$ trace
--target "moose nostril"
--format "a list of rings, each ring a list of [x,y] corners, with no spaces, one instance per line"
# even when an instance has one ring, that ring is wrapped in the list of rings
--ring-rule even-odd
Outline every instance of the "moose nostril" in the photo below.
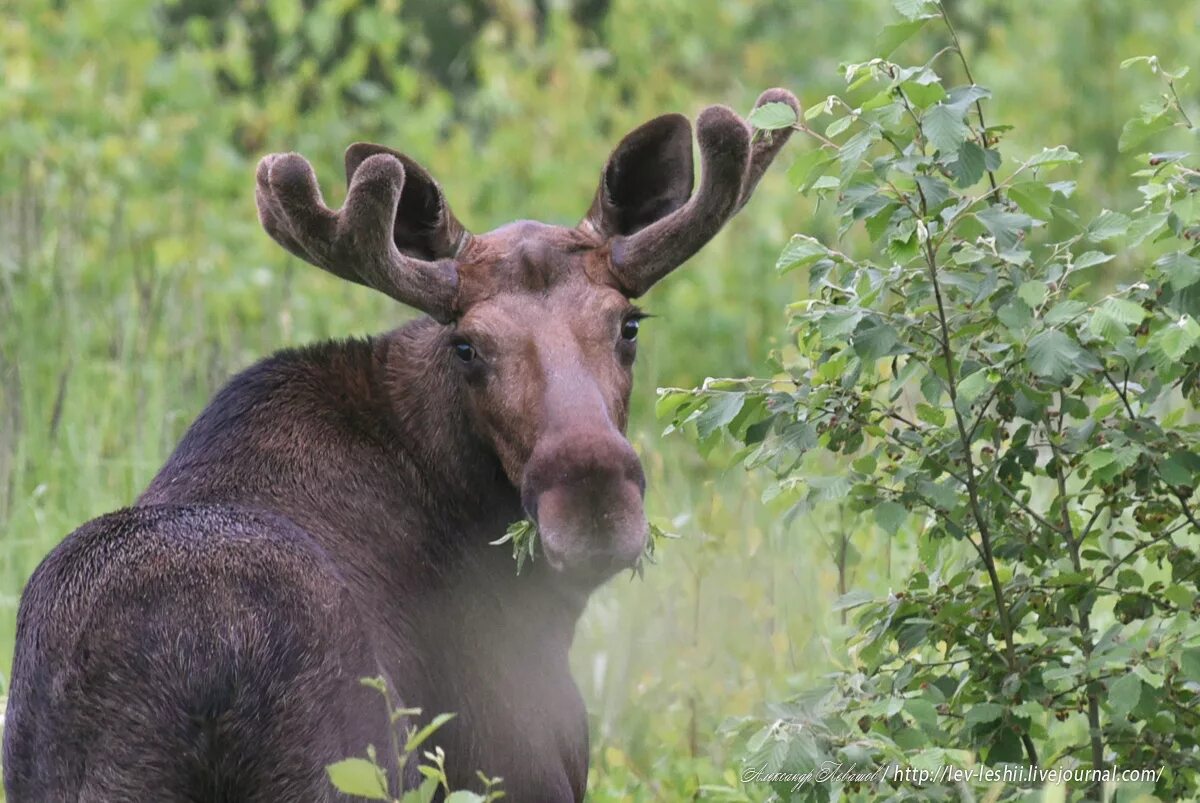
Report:
[[[642,495],[645,490],[645,476],[639,460],[631,445],[625,439],[610,432],[596,434],[576,433],[572,436],[545,440],[535,450],[526,466],[522,484],[522,504],[531,516],[536,516],[538,495],[552,487],[570,488],[594,498],[598,504],[619,491],[619,487],[627,483],[634,485]]]

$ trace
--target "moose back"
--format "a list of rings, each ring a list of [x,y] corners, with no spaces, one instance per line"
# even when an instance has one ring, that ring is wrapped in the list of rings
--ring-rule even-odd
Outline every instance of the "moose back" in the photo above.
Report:
[[[4,782],[9,801],[319,801],[340,799],[325,766],[376,745],[385,757],[393,734],[382,698],[359,679],[380,675],[403,706],[458,715],[434,735],[454,788],[477,787],[476,769],[501,777],[508,800],[581,801],[586,791],[588,735],[585,710],[567,664],[573,631],[590,591],[641,557],[647,536],[643,471],[624,434],[641,313],[631,302],[702,247],[746,201],[791,131],[756,132],[726,107],[713,106],[696,121],[702,180],[694,194],[692,125],[681,114],[658,117],[629,133],[610,156],[590,210],[574,229],[521,220],[475,237],[456,219],[433,178],[409,157],[377,145],[355,144],[346,151],[348,194],[340,212],[326,208],[310,165],[297,154],[269,155],[258,165],[256,198],[262,224],[271,237],[299,258],[421,310],[428,316],[376,338],[327,343],[278,353],[235,377],[199,416],[159,474],[133,506],[91,521],[67,537],[37,568],[22,597],[4,737]],[[543,557],[518,577],[507,551],[487,545],[526,515],[537,524]],[[420,777],[411,765],[386,767],[393,788],[412,787]],[[758,100],[799,106],[792,94],[776,88]]]

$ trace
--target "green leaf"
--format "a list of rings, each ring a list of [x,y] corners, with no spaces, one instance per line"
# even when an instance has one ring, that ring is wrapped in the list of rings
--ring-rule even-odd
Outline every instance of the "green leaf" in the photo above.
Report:
[[[1045,324],[1052,326],[1059,326],[1074,319],[1087,311],[1088,305],[1083,301],[1068,299],[1056,303],[1044,316]]]
[[[899,337],[896,331],[889,325],[884,323],[872,326],[864,326],[856,331],[852,339],[852,345],[858,355],[865,361],[871,361],[879,359],[892,353],[893,347],[897,344]]]
[[[900,86],[911,103],[917,107],[924,109],[946,98],[948,94],[939,82],[922,83],[917,81],[906,81]]]
[[[452,793],[445,798],[445,803],[484,803],[485,798],[477,793],[466,790],[459,790]]]
[[[1129,230],[1132,221],[1129,217],[1121,213],[1108,210],[1103,210],[1087,228],[1088,235],[1093,241],[1098,242],[1122,236]]]
[[[838,157],[843,169],[844,178],[848,177],[856,168],[873,143],[881,138],[880,128],[873,125],[848,138],[842,146]]]
[[[1004,706],[994,703],[983,702],[975,705],[968,709],[964,717],[965,724],[982,724],[992,722],[1001,718],[1004,714]]]
[[[1049,220],[1052,216],[1053,193],[1046,185],[1039,182],[1023,182],[1010,187],[1008,191],[1009,197],[1020,206],[1023,211],[1040,220]]]
[[[854,590],[842,595],[832,604],[831,609],[834,612],[851,609],[870,602],[876,597],[871,592],[860,590]]]
[[[435,732],[448,722],[455,717],[455,713],[443,713],[437,715],[427,724],[412,734],[408,739],[405,746],[405,752],[410,753],[415,751]]]
[[[1184,677],[1193,682],[1200,682],[1200,648],[1190,648],[1182,651],[1180,657],[1180,669]]]
[[[787,128],[797,123],[797,117],[795,109],[787,103],[777,102],[768,102],[754,109],[748,117],[748,121],[754,128],[766,131]]]
[[[1045,282],[1032,280],[1023,282],[1018,289],[1018,295],[1029,307],[1034,308],[1038,307],[1045,299],[1047,295],[1047,288]]]
[[[925,199],[928,210],[932,212],[937,209],[950,198],[950,190],[946,183],[937,178],[922,175],[916,177],[915,181],[920,188]]]
[[[372,762],[361,758],[349,758],[327,766],[327,771],[333,785],[342,793],[372,800],[390,800],[389,795],[384,783],[382,771]]]
[[[929,700],[922,698],[909,698],[904,705],[904,710],[921,726],[931,731],[937,729],[937,713],[935,708]]]
[[[1092,267],[1109,262],[1114,258],[1114,256],[1096,251],[1090,251],[1081,255],[1073,261],[1073,268],[1078,270]]]
[[[1170,214],[1164,212],[1151,215],[1145,215],[1137,217],[1130,226],[1124,244],[1127,249],[1135,248],[1166,225]]]
[[[717,392],[712,395],[707,407],[702,414],[698,417],[696,422],[698,434],[701,439],[706,439],[718,428],[725,426],[734,419],[744,404],[745,394],[740,392]]]
[[[1008,212],[997,206],[990,206],[976,213],[975,216],[995,238],[998,247],[1002,250],[1012,249],[1019,241],[1022,234],[1032,228],[1033,222],[1032,218],[1025,214]]]
[[[1004,325],[1015,333],[1022,333],[1033,321],[1032,311],[1030,307],[1018,298],[1004,305],[997,313],[997,317]]]
[[[1169,362],[1177,361],[1193,346],[1200,341],[1200,323],[1190,316],[1185,314],[1175,321],[1163,327],[1151,339],[1151,345]]]
[[[1051,148],[1044,148],[1041,153],[1035,155],[1026,163],[1031,167],[1038,167],[1072,163],[1077,163],[1081,161],[1079,154],[1072,151],[1062,145]]]
[[[1123,127],[1118,142],[1118,150],[1123,153],[1129,152],[1160,132],[1172,127],[1172,120],[1164,113],[1147,119],[1139,118],[1130,119]]]
[[[1200,281],[1200,260],[1183,251],[1174,251],[1163,256],[1154,263],[1163,273],[1174,290],[1181,290]]]
[[[978,370],[959,382],[957,386],[957,395],[959,400],[969,406],[983,394],[992,384],[988,377],[988,370]]]
[[[1140,305],[1127,299],[1109,298],[1096,308],[1089,322],[1089,328],[1096,335],[1112,342],[1128,334],[1128,327],[1139,324],[1144,319],[1146,312]]]
[[[945,154],[957,153],[961,144],[966,140],[970,133],[969,127],[965,123],[961,112],[943,103],[940,103],[926,112],[922,120],[922,129],[929,142],[938,150]]]
[[[914,18],[886,25],[882,29],[876,37],[875,51],[884,57],[888,57],[901,45],[908,40],[923,28],[931,17],[915,17]]]
[[[933,0],[893,0],[893,6],[897,12],[909,20],[913,20],[923,16],[936,16],[936,7]]]
[[[788,174],[789,181],[801,192],[807,192],[812,188],[812,184],[824,174],[826,168],[836,161],[836,157],[821,148],[813,148],[799,156],[789,169]]]
[[[1070,337],[1058,329],[1048,329],[1033,336],[1029,341],[1026,359],[1032,371],[1039,376],[1058,382],[1062,382],[1068,379],[1080,365],[1085,355],[1083,349]]]
[[[961,143],[955,161],[949,164],[947,168],[955,180],[955,184],[960,188],[966,188],[971,186],[981,179],[986,169],[986,156],[984,150],[976,143],[970,140],[966,140]]]
[[[888,535],[895,535],[910,515],[903,505],[893,501],[885,501],[875,506],[874,511],[875,520]]]
[[[1114,718],[1123,719],[1136,707],[1141,697],[1142,681],[1136,674],[1129,672],[1111,683],[1108,690],[1108,703]]]
[[[791,239],[779,257],[776,263],[776,270],[783,273],[808,265],[829,254],[829,249],[813,237],[801,234],[795,234]]]

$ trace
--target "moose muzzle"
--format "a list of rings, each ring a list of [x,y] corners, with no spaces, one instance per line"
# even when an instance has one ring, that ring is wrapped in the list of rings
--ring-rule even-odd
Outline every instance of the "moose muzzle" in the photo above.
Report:
[[[572,582],[584,585],[600,584],[620,570],[633,566],[644,551],[649,530],[643,509],[645,478],[639,459],[627,440],[613,426],[587,431],[575,431],[542,438],[526,466],[522,487],[522,501],[527,512],[538,525],[542,548],[549,566]]]

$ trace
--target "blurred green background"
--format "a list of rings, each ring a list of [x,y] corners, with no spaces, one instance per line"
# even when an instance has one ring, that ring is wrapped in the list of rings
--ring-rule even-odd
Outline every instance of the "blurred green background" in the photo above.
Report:
[[[228,376],[284,345],[386,330],[411,314],[380,295],[340,282],[287,256],[259,230],[253,203],[253,169],[263,152],[297,149],[313,160],[331,203],[344,192],[340,152],[356,139],[382,142],[413,155],[439,178],[459,216],[476,232],[522,216],[573,225],[586,209],[608,152],[624,132],[652,116],[722,102],[746,113],[762,88],[786,85],[808,106],[842,87],[838,64],[867,57],[880,27],[896,18],[888,0],[303,0],[106,0],[8,0],[0,14],[0,675],[7,678],[20,588],[46,551],[83,521],[133,501],[191,421]],[[823,514],[788,519],[760,501],[761,486],[720,445],[705,458],[678,436],[663,438],[653,411],[655,386],[699,384],[706,376],[760,374],[783,329],[785,304],[805,294],[801,278],[775,276],[774,258],[793,230],[826,236],[837,223],[792,191],[785,167],[810,144],[797,135],[748,208],[704,252],[650,295],[633,404],[632,437],[647,466],[651,517],[683,537],[664,546],[642,582],[620,578],[596,595],[579,630],[573,659],[593,719],[593,800],[686,800],[703,784],[736,785],[738,746],[721,726],[754,715],[818,679],[843,623],[829,608],[842,587],[887,587],[891,548],[868,526]],[[1187,65],[1200,53],[1200,6],[1192,0],[959,0],[948,3],[979,83],[993,89],[988,121],[1018,126],[1007,142],[1018,151],[1063,142],[1084,156],[1077,197],[1084,212],[1129,205],[1128,158],[1116,152],[1121,124],[1157,91],[1154,76],[1116,69],[1125,57],[1156,52],[1166,64]],[[905,46],[921,61],[943,44],[929,32]]]

